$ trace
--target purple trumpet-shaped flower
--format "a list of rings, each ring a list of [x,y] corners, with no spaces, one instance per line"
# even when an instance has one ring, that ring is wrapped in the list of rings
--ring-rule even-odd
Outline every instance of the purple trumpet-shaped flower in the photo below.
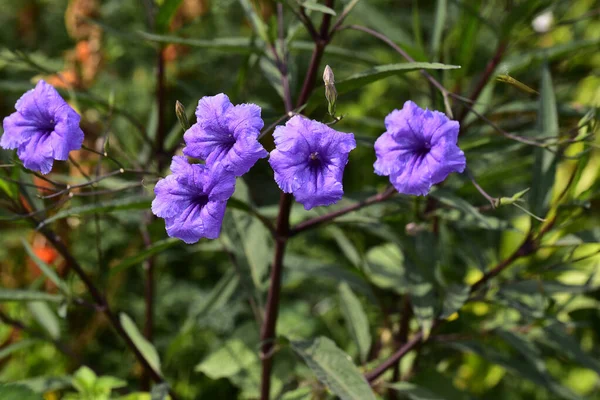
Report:
[[[51,171],[54,160],[67,160],[70,151],[80,149],[82,145],[84,136],[83,132],[79,126],[80,116],[74,109],[70,107],[55,89],[44,81],[40,80],[34,89],[28,91],[18,100],[15,106],[17,111],[4,119],[3,124],[4,133],[0,139],[0,147],[7,149],[17,149],[17,155],[26,168],[46,174]]]
[[[423,110],[411,101],[407,101],[401,110],[394,110],[385,119],[386,131],[375,141],[375,150],[377,159],[374,165],[376,174],[389,176],[392,184],[400,193],[412,195],[426,195],[434,184],[441,182],[452,172],[463,172],[466,165],[464,153],[457,145],[459,122],[448,119],[442,112]]]
[[[210,167],[200,164],[190,164],[185,157],[175,155],[170,166],[172,174],[161,180],[156,184],[155,191],[156,197],[152,203],[152,212],[157,216],[165,219],[168,236],[178,238],[189,244],[194,243],[204,237],[214,239],[219,236],[227,202],[234,192],[235,188],[235,177],[232,172],[225,170],[218,161]]]
[[[261,117],[261,108],[254,104],[242,104],[234,106],[225,94],[200,98],[196,111],[197,121],[184,135],[185,143],[184,154],[199,159],[206,160],[206,165],[211,165],[216,162],[220,162],[223,167],[233,172],[236,176],[240,176],[248,172],[258,159],[266,157],[268,153],[257,140],[264,123]]]
[[[336,131],[322,123],[304,118],[300,116],[295,116],[288,121],[285,126],[279,126],[275,129],[274,136],[276,148],[270,154],[270,163],[275,173],[275,179],[282,191],[294,194],[296,200],[308,210],[317,206],[324,206],[333,204],[342,198],[343,194],[342,178],[345,166],[348,161],[349,152],[357,146],[353,134]]]

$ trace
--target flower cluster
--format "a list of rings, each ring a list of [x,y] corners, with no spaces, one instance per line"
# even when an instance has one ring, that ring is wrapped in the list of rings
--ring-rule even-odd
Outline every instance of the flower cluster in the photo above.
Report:
[[[54,160],[67,160],[70,151],[80,149],[82,145],[84,136],[83,132],[79,126],[80,115],[70,107],[55,89],[44,81],[40,79],[35,88],[22,95],[15,105],[17,111],[4,119],[3,124],[4,133],[0,139],[0,146],[5,149],[17,149],[17,155],[26,168],[46,174],[51,171]]]
[[[235,178],[244,174],[261,158],[266,157],[268,153],[257,140],[264,123],[261,117],[261,108],[253,104],[233,105],[225,94],[200,98],[196,112],[197,122],[186,131],[184,135],[186,146],[183,150],[184,155],[206,161],[205,164],[190,164],[185,157],[174,156],[171,166],[172,175],[158,182],[155,188],[156,196],[152,204],[152,212],[159,217],[164,218],[169,236],[178,238],[187,243],[194,243],[203,237],[214,239],[219,235],[228,199],[233,195],[235,188]]]
[[[194,243],[203,238],[217,238],[220,232],[227,202],[234,192],[236,178],[248,172],[258,160],[269,155],[258,140],[263,124],[260,107],[254,104],[233,105],[225,94],[200,98],[196,112],[197,122],[184,133],[184,155],[204,161],[204,164],[192,164],[184,156],[174,156],[171,165],[171,174],[156,184],[152,212],[165,220],[167,233],[188,243]],[[463,172],[466,165],[465,155],[457,145],[459,124],[437,111],[424,110],[408,100],[401,110],[394,110],[385,119],[386,130],[375,142],[376,161],[373,166],[377,174],[387,176],[398,192],[411,195],[426,195],[434,184],[441,182],[452,172]],[[342,177],[351,151],[357,147],[353,133],[339,132],[322,123],[297,115],[288,120],[285,125],[276,127],[274,134],[275,149],[271,151],[269,162],[274,172],[275,181],[283,192],[290,193],[308,210],[314,207],[331,205],[342,199],[343,193]],[[46,174],[51,170],[54,160],[67,160],[70,151],[82,148],[83,133],[79,126],[80,117],[61,97],[55,89],[41,80],[35,88],[27,92],[18,100],[15,107],[17,111],[4,119],[4,133],[0,140],[0,145],[7,149],[15,149],[24,166]]]

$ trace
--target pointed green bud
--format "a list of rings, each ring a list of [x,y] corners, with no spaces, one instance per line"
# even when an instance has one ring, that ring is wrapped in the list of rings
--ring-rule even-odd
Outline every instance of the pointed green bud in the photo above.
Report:
[[[190,125],[183,104],[178,101],[176,101],[175,112],[176,110],[176,115],[185,133],[190,127]]]
[[[323,75],[323,79],[325,86],[325,96],[328,102],[328,111],[332,118],[335,114],[336,103],[337,97],[337,92],[335,87],[335,83],[334,74],[332,70],[328,64],[325,68]]]

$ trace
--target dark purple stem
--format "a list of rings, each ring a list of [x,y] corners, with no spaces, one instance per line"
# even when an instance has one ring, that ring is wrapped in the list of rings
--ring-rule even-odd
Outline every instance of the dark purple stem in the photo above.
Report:
[[[44,227],[39,230],[61,255],[64,259],[70,269],[74,271],[82,281],[93,299],[95,308],[104,314],[119,336],[124,340],[126,344],[132,351],[141,365],[148,373],[153,381],[158,383],[162,383],[163,379],[158,371],[154,370],[148,361],[124,329],[117,315],[111,309],[106,299],[96,287],[90,278],[70,252],[59,237],[52,231]],[[177,400],[177,396],[170,390],[170,396],[175,400]],[[36,220],[32,219],[35,225],[39,225]]]
[[[471,286],[470,292],[473,293],[483,286],[490,280],[502,272],[518,259],[529,255],[536,251],[538,247],[530,234],[528,235],[521,245],[510,256],[499,263],[482,276],[476,283]],[[371,371],[365,374],[365,378],[372,384],[378,378],[386,371],[398,363],[407,353],[416,348],[423,342],[423,331],[419,331],[395,353],[381,364]],[[437,320],[433,321],[432,330],[440,326],[445,320]],[[539,233],[540,238],[549,228]]]
[[[360,209],[370,205],[379,203],[387,200],[393,196],[395,192],[394,188],[391,186],[383,192],[370,197],[360,202],[326,214],[308,220],[300,223],[292,228],[290,231],[290,236],[292,236],[325,223],[333,220],[338,217]]]
[[[275,231],[275,238],[276,242],[273,262],[271,268],[270,282],[264,320],[261,330],[261,360],[262,364],[261,381],[261,400],[270,400],[271,375],[273,363],[274,342],[276,337],[276,325],[279,309],[283,263],[286,245],[290,235],[289,217],[293,200],[292,195],[281,192],[279,206],[279,211]],[[306,102],[315,85],[316,76],[323,53],[328,40],[328,34],[331,16],[326,13],[322,21],[320,38],[316,39],[310,65],[305,78],[302,90],[297,102],[299,106]],[[281,68],[286,63],[280,62],[280,69],[284,85],[287,74],[287,70]],[[326,5],[333,8],[333,0],[327,0]],[[278,13],[278,18],[282,19],[282,13]]]

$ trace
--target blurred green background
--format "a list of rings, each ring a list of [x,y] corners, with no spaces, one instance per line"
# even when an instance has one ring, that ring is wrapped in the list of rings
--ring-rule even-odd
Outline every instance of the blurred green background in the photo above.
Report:
[[[600,6],[597,1],[440,0],[436,1],[361,0],[344,23],[371,27],[386,35],[418,61],[460,65],[461,69],[429,71],[449,91],[469,98],[501,43],[507,46],[474,107],[488,122],[470,112],[464,120],[459,144],[478,183],[493,197],[509,197],[535,185],[536,153],[546,151],[499,134],[490,122],[506,132],[534,140],[548,134],[540,130],[541,77],[545,62],[551,74],[552,98],[556,100],[559,142],[556,174],[543,190],[553,195],[549,207],[520,203],[539,217],[557,221],[535,253],[521,260],[457,313],[428,343],[403,359],[399,377],[421,387],[393,394],[380,385],[375,389],[382,398],[438,399],[600,399],[599,216],[600,141],[593,136],[600,99]],[[178,150],[183,133],[174,113],[175,100],[183,102],[191,119],[199,97],[225,92],[234,103],[251,102],[261,106],[266,127],[285,114],[278,77],[238,0],[183,0],[164,33],[155,26],[152,1],[116,0],[0,0],[0,117],[13,113],[15,101],[41,77],[52,83],[81,114],[87,147],[101,149],[103,137],[108,137],[107,152],[129,168],[157,169],[159,159],[146,142],[154,142],[159,118],[156,97],[157,50],[161,48],[165,59],[166,149]],[[68,211],[51,223],[115,308],[126,312],[140,328],[144,323],[144,265],[152,260],[156,282],[154,343],[167,381],[183,399],[258,398],[258,328],[248,298],[264,306],[273,242],[264,226],[238,208],[228,211],[221,238],[189,246],[166,237],[163,220],[152,220],[147,210],[157,176],[107,178],[96,189],[116,192],[74,198],[51,209],[45,217]],[[475,282],[486,270],[516,250],[528,231],[542,224],[511,204],[493,210],[466,176],[454,174],[429,197],[443,205],[430,214],[429,199],[402,196],[339,219],[336,223],[294,238],[288,245],[278,333],[289,338],[329,337],[365,371],[394,351],[404,297],[425,281],[428,285],[421,308],[439,314],[447,305],[454,287]],[[141,368],[99,311],[81,304],[0,301],[0,382],[21,382],[48,399],[73,398],[151,398],[143,392]],[[443,98],[417,71],[382,78],[338,97],[338,130],[355,133],[359,146],[351,155],[344,177],[345,205],[386,188],[387,179],[373,174],[373,141],[384,131],[383,118],[410,98],[422,107],[445,111]],[[58,293],[30,253],[54,267],[76,298],[87,298],[85,289],[50,244],[26,221],[14,219],[9,211],[0,211],[0,288],[27,288]],[[318,85],[305,111],[316,120],[330,121],[320,78],[324,65],[331,65],[338,81],[378,65],[401,63],[406,60],[379,40],[354,30],[342,30],[328,46],[318,74]],[[289,347],[282,345],[276,356],[273,386],[282,399],[327,398],[331,396]],[[237,185],[235,197],[270,217],[276,216],[279,193],[267,162],[263,159]],[[314,44],[288,7],[293,1],[284,3],[292,98],[298,96]],[[337,286],[346,281],[368,318],[371,347],[364,360],[343,310],[349,294]],[[79,369],[83,364],[100,376],[119,378],[106,386],[112,395],[84,395],[72,382],[91,382],[96,378]],[[252,1],[271,36],[276,36],[275,0]],[[82,171],[68,163],[58,163],[50,178],[63,182],[82,183]],[[91,204],[105,204],[126,199],[133,209],[94,213],[68,210]],[[96,173],[98,155],[84,151],[73,153],[83,172]],[[2,177],[20,177],[42,186],[44,182],[18,169],[1,168]],[[294,205],[292,223],[324,213],[324,208],[308,212]],[[418,282],[410,279],[407,265],[416,258],[423,274]],[[409,327],[415,332],[427,318],[417,309]],[[57,199],[38,200],[30,208],[51,207]],[[16,156],[2,149],[0,162],[9,165]],[[15,195],[9,181],[2,181],[3,197]],[[115,165],[104,159],[100,173],[114,171]],[[461,102],[451,102],[456,117],[465,111]],[[565,198],[558,196],[578,170]],[[151,253],[136,258],[149,243],[155,244]],[[309,15],[318,25],[323,14],[313,10]],[[513,77],[519,84],[496,80],[500,75]],[[339,16],[346,2],[336,1],[335,10]],[[262,142],[271,151],[271,137]]]

